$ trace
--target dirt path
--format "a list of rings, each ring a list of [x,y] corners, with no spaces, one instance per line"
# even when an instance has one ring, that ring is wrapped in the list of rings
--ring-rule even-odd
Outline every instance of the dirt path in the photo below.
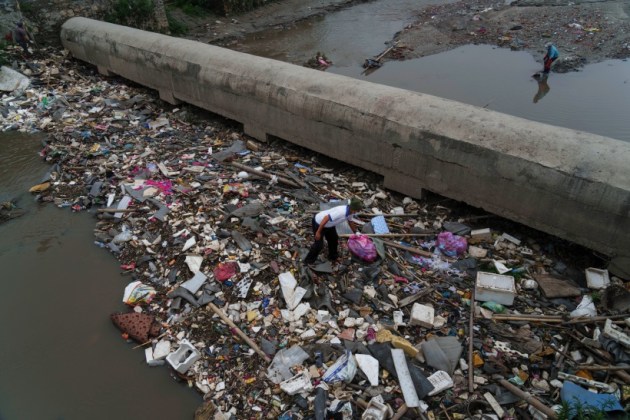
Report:
[[[554,71],[563,72],[577,69],[584,64],[596,62],[611,58],[623,59],[630,56],[630,2],[619,0],[608,1],[592,0],[563,1],[559,0],[521,0],[508,4],[489,0],[463,0],[455,3],[430,6],[418,11],[409,11],[417,17],[416,21],[397,34],[391,34],[399,47],[384,59],[401,59],[414,58],[438,53],[467,44],[488,44],[516,50],[527,50],[542,62],[544,43],[551,41],[558,46],[561,56],[554,66]],[[177,17],[185,20],[191,31],[187,38],[223,46],[230,46],[237,38],[273,27],[286,27],[314,16],[318,16],[365,2],[360,0],[281,0],[245,14],[228,18],[207,17],[203,18]]]

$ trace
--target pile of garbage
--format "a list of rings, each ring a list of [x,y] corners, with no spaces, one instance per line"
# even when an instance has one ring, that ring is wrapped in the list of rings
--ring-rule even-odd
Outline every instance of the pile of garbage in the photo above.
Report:
[[[39,68],[27,89],[1,95],[2,128],[49,133],[41,155],[52,167],[42,182],[31,189],[38,199],[72,212],[92,212],[97,218],[94,244],[112,253],[121,262],[121,297],[130,311],[110,315],[124,337],[143,349],[148,366],[162,366],[203,395],[206,404],[197,412],[197,418],[360,419],[420,418],[479,419],[573,418],[579,413],[623,412],[630,402],[630,281],[613,276],[581,249],[473,209],[434,196],[420,201],[384,190],[378,177],[280,141],[262,144],[247,138],[227,121],[201,118],[192,107],[175,108],[160,101],[156,94],[116,78],[106,79],[59,51],[49,50],[46,59],[16,69]],[[302,261],[313,239],[310,220],[320,210],[346,204],[354,196],[365,204],[360,232],[352,232],[347,222],[336,228],[342,239],[341,259],[333,263],[323,257],[308,267]]]
[[[314,56],[306,61],[303,65],[305,67],[324,71],[330,67],[333,63],[326,55],[318,51]]]

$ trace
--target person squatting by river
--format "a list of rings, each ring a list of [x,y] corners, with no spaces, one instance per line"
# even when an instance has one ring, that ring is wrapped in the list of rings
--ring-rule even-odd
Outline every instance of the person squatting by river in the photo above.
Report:
[[[558,58],[559,54],[556,46],[549,42],[545,44],[546,52],[543,60],[544,64],[543,74],[547,75],[550,71],[552,63]]]
[[[338,259],[338,235],[335,227],[345,221],[348,221],[353,232],[356,231],[356,226],[353,220],[353,215],[363,208],[363,203],[358,198],[352,198],[349,205],[343,205],[319,212],[312,219],[312,227],[314,235],[314,241],[304,261],[307,264],[314,264],[323,247],[323,241],[324,237],[328,243],[328,258],[332,263]]]

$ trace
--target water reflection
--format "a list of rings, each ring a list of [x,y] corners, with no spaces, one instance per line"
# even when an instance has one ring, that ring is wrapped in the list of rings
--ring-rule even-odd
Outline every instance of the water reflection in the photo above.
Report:
[[[485,45],[469,45],[443,53],[412,60],[387,62],[380,68],[366,75],[362,74],[363,70],[360,66],[345,67],[333,66],[327,71],[373,82],[425,93],[490,109],[531,120],[593,133],[630,142],[630,126],[627,122],[627,111],[630,107],[630,61],[612,60],[585,66],[581,71],[562,74],[552,72],[548,77],[547,86],[553,85],[553,92],[535,102],[531,94],[539,89],[538,82],[530,76],[540,69],[540,65],[528,52],[517,52]]]
[[[544,74],[534,79],[537,81],[538,85],[538,89],[533,99],[533,103],[537,103],[547,95],[547,94],[550,90],[550,88],[548,84],[548,75]]]

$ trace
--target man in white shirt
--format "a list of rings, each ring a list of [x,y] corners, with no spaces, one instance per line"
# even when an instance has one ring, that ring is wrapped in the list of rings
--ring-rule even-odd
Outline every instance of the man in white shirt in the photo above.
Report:
[[[349,205],[343,205],[319,212],[312,218],[312,227],[315,239],[304,261],[307,264],[313,264],[316,260],[323,247],[323,239],[325,238],[328,243],[328,259],[333,262],[338,259],[338,237],[335,226],[345,221],[348,221],[352,230],[356,231],[356,226],[352,221],[353,215],[363,208],[363,204],[358,198],[352,198]]]

